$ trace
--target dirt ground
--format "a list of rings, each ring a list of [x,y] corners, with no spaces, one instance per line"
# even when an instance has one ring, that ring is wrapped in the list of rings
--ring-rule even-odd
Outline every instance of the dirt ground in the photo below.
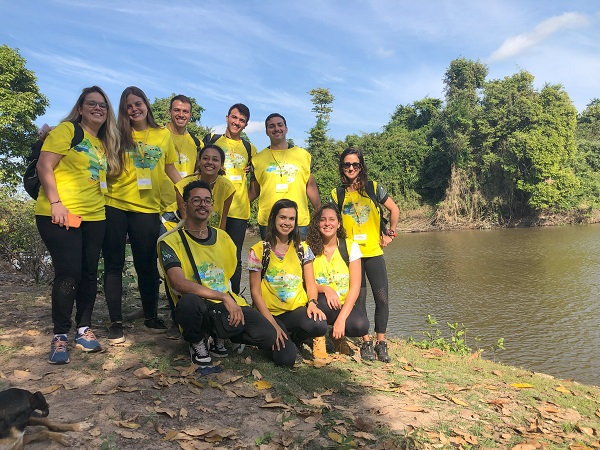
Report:
[[[256,448],[262,437],[274,436],[260,448],[323,448],[334,443],[319,436],[317,411],[324,404],[333,405],[345,416],[363,415],[359,407],[330,392],[324,397],[306,398],[307,407],[292,407],[275,398],[262,386],[253,384],[253,360],[265,360],[257,350],[247,349],[239,358],[248,369],[226,371],[199,379],[189,358],[185,341],[166,339],[165,335],[151,333],[138,321],[125,323],[126,343],[121,346],[109,346],[106,341],[107,312],[103,297],[98,295],[92,328],[105,348],[103,353],[87,354],[73,348],[74,330],[69,335],[69,364],[58,366],[48,364],[47,359],[52,332],[50,309],[50,286],[38,285],[18,275],[0,271],[0,303],[3,312],[0,316],[0,389],[16,387],[43,392],[50,406],[50,419],[67,422],[86,422],[90,427],[87,431],[69,433],[72,447],[90,449],[159,449]],[[374,410],[394,405],[388,397],[364,399]],[[366,437],[376,438],[368,432],[381,425],[370,419],[360,423]],[[58,443],[41,442],[28,444],[27,449],[64,448]],[[161,364],[171,364],[174,356],[176,371],[168,376],[160,373]],[[405,411],[394,415],[394,422],[386,424],[397,429],[402,417],[411,415]],[[167,311],[163,309],[159,314],[167,320]],[[293,409],[294,420],[285,419]]]

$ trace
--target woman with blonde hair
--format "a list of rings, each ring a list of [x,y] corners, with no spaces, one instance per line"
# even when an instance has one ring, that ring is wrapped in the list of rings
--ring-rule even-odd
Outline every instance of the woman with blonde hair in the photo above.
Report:
[[[76,307],[76,330],[75,347],[90,353],[102,351],[101,347],[90,327],[97,289],[97,271],[100,252],[106,228],[104,194],[107,176],[118,174],[122,168],[117,153],[119,138],[115,117],[109,99],[102,89],[97,86],[84,88],[68,116],[54,129],[49,133],[43,144],[37,166],[41,186],[35,208],[37,228],[51,255],[55,272],[52,293],[52,318],[54,325],[54,332],[48,361],[53,364],[65,364],[69,362],[67,335],[71,326],[71,315],[74,303]],[[72,146],[75,134],[80,134],[82,140]]]

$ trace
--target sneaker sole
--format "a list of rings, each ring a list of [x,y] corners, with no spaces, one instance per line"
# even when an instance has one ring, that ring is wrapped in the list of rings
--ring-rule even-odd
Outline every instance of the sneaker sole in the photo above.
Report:
[[[122,337],[111,339],[107,339],[110,345],[120,344],[125,342],[126,338],[123,336]]]
[[[70,359],[65,360],[67,361],[56,361],[48,360],[48,363],[55,365],[62,365],[66,364],[70,362]]]
[[[81,344],[77,344],[76,343],[75,348],[83,351],[87,353],[93,353],[100,352],[103,350],[101,346],[96,347],[92,348],[88,348],[84,346]]]
[[[210,358],[204,358],[201,360],[191,360],[193,364],[200,366],[210,364],[212,363],[212,359]]]

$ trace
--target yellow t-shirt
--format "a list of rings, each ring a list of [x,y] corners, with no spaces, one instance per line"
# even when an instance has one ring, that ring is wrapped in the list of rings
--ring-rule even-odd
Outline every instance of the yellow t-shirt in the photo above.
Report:
[[[341,213],[342,217],[343,225],[346,230],[348,237],[352,238],[359,245],[363,257],[372,257],[382,255],[383,251],[380,245],[380,214],[378,208],[366,194],[363,196],[358,191],[352,192],[345,190],[345,196],[343,201]],[[336,189],[333,189],[331,194],[334,203],[338,204]],[[377,183],[373,181],[375,191],[377,195]]]
[[[126,151],[124,157],[124,169],[118,178],[108,179],[108,191],[106,195],[106,205],[127,211],[147,213],[160,213],[161,187],[166,164],[174,164],[177,160],[177,154],[169,131],[165,127],[155,128],[150,127],[140,132],[134,130],[132,134],[136,146]]]
[[[308,226],[310,219],[306,187],[310,176],[311,156],[306,150],[295,146],[286,150],[272,150],[267,148],[258,153],[253,159],[254,176],[260,186],[260,191],[258,207],[258,224],[266,227],[272,206],[279,199],[285,198],[295,201],[298,205],[298,216],[297,220],[299,226]]]
[[[183,178],[195,172],[196,163],[198,150],[194,141],[187,131],[184,135],[180,135],[172,133],[172,138],[177,155],[177,160],[175,163],[175,167],[181,176]],[[169,212],[173,212],[177,210],[177,205],[174,186],[168,175],[164,174],[161,186],[161,213]],[[202,141],[199,146],[202,147]]]
[[[221,220],[225,200],[235,193],[235,187],[228,179],[223,176],[219,175],[215,181],[214,185],[212,186],[213,210],[209,219],[209,225],[215,227],[219,227]],[[200,179],[200,174],[194,174],[189,176],[188,176],[178,182],[175,186],[179,194],[183,196],[183,191],[186,185],[192,182]]]
[[[248,190],[247,175],[244,169],[248,164],[248,153],[242,141],[243,140],[233,140],[223,135],[214,143],[224,150],[225,156],[224,168],[226,172],[225,176],[233,183],[236,191],[229,210],[228,217],[245,220],[248,220],[250,216],[250,204],[248,198]],[[257,153],[257,150],[253,144],[250,144],[251,156],[253,159]]]
[[[247,302],[240,296],[230,291],[230,279],[236,270],[237,262],[235,245],[227,233],[222,230],[211,228],[211,233],[217,233],[213,244],[200,243],[184,231],[188,243],[201,280],[201,284],[216,291],[230,293],[239,306],[248,306]],[[195,275],[194,270],[178,232],[174,232],[163,237],[158,243],[158,249],[159,261],[164,272],[174,265],[180,266],[183,270],[185,279],[198,282]],[[171,287],[167,275],[167,285],[176,304],[181,295]],[[220,300],[206,299],[215,303],[220,303]]]
[[[84,139],[73,148],[69,148],[74,135],[74,125],[70,122],[62,122],[48,134],[41,151],[54,153],[63,156],[53,170],[59,197],[62,203],[71,213],[82,216],[84,221],[100,221],[105,219],[105,200],[100,188],[100,176],[102,171],[105,180],[107,166],[104,149],[101,141],[84,130]],[[42,186],[39,192],[35,208],[35,215],[51,216],[49,201]]]
[[[264,277],[261,283],[261,293],[267,307],[272,315],[276,316],[288,311],[292,311],[307,304],[308,300],[307,294],[303,286],[303,269],[294,245],[290,244],[287,251],[282,261],[277,257],[271,248],[269,264]],[[263,249],[263,244],[261,240],[258,243],[251,247],[259,261],[262,261]],[[306,252],[306,245],[303,241],[302,245]]]
[[[329,262],[324,254],[316,256],[313,262],[313,267],[316,283],[319,285],[325,285],[329,286],[337,292],[341,304],[343,305],[348,294],[350,283],[350,275],[349,268],[340,253],[338,248],[334,252]],[[346,244],[349,254],[349,261],[353,261],[352,255],[353,245],[357,245],[350,239],[346,239]],[[360,256],[360,251],[357,249],[355,254]]]

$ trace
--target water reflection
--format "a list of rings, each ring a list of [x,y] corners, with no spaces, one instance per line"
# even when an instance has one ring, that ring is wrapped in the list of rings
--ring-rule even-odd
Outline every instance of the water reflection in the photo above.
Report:
[[[421,332],[426,329],[425,319],[429,313],[438,320],[440,330],[447,332],[446,322],[463,322],[468,330],[468,343],[472,348],[492,346],[501,336],[505,339],[506,350],[498,353],[496,359],[508,364],[550,374],[560,378],[572,378],[581,382],[600,385],[600,306],[597,299],[600,288],[600,270],[597,259],[600,252],[600,225],[540,228],[400,234],[386,250],[385,254],[390,282],[390,319],[388,330],[389,336],[422,338]],[[373,300],[368,294],[369,318],[373,317]],[[248,238],[247,248],[258,239]],[[493,353],[488,350],[484,355],[491,358]]]

